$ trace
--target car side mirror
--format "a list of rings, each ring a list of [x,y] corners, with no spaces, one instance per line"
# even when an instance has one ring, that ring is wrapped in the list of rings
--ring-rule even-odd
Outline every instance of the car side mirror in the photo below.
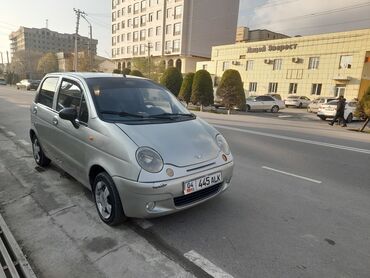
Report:
[[[62,119],[71,121],[72,125],[76,128],[79,128],[79,125],[77,119],[77,112],[76,108],[63,108],[59,113],[59,117]]]

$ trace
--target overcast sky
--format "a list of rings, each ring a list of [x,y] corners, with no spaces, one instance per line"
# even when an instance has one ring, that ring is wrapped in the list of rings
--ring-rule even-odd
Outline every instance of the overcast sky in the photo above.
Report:
[[[240,9],[238,25],[248,26],[253,29],[266,29],[291,35],[303,35],[368,28],[370,28],[370,1],[361,0],[256,0],[240,0]],[[99,40],[98,47],[98,55],[109,57],[111,52],[110,48],[111,36],[111,24],[110,20],[111,8],[111,0],[65,0],[61,1],[49,0],[0,0],[0,51],[4,53],[9,47],[9,34],[13,31],[17,30],[19,26],[34,27],[46,27],[46,19],[48,19],[49,29],[60,32],[71,33],[75,32],[75,15],[72,8],[79,8],[87,13],[93,26],[93,37]],[[88,36],[88,24],[82,20],[79,34]]]

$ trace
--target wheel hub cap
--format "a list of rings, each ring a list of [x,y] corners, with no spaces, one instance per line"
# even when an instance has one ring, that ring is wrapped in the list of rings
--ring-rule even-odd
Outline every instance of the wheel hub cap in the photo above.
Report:
[[[34,158],[38,163],[40,160],[40,147],[38,143],[38,141],[36,138],[33,143],[33,152]]]
[[[97,183],[95,191],[95,196],[96,204],[100,214],[104,219],[108,219],[111,216],[112,206],[110,203],[110,194],[108,189],[106,185],[103,181],[101,181]]]

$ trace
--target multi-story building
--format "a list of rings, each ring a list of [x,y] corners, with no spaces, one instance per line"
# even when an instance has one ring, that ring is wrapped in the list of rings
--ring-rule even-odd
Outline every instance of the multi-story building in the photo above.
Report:
[[[235,39],[235,30],[237,25],[239,5],[239,0],[119,0],[112,0],[112,57],[117,64],[118,68],[131,67],[133,57],[147,57],[152,56],[154,60],[161,61],[166,67],[175,66],[180,69],[183,73],[196,70],[196,62],[207,60],[211,57],[211,46],[216,45],[233,43]]]
[[[243,27],[238,27],[236,33],[236,42],[251,42],[269,40],[288,38],[289,38],[289,36],[279,33],[274,32],[266,29],[261,29],[251,30],[247,27],[241,26]]]
[[[343,95],[348,99],[360,97],[370,85],[370,29],[324,34],[283,39],[218,46],[213,47],[211,61],[197,63],[197,69],[206,69],[214,76],[216,85],[227,68],[238,70],[241,75],[247,95],[258,95],[270,93],[278,93],[284,98],[292,94],[302,95],[310,97],[323,96],[336,96]]]
[[[16,51],[27,50],[34,51],[43,53],[50,52],[56,53],[57,52],[73,52],[75,43],[75,34],[57,33],[59,32],[52,31],[46,28],[33,28],[21,27],[16,31],[11,33],[9,37],[11,41],[11,48],[12,56]],[[90,50],[93,55],[96,55],[98,41],[94,39],[90,41],[90,38],[78,35],[78,51],[85,50],[87,51],[90,46]]]

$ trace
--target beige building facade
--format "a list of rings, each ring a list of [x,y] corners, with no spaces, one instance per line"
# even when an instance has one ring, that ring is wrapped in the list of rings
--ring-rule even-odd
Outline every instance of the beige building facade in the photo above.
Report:
[[[241,26],[237,28],[236,35],[236,42],[252,42],[268,40],[273,40],[278,39],[289,38],[289,36],[279,33],[271,31],[266,29],[261,29],[251,30],[247,27]]]
[[[359,98],[370,85],[370,29],[365,29],[346,32],[332,33],[275,40],[246,43],[239,43],[231,45],[216,46],[212,48],[212,56],[211,61],[197,63],[197,70],[206,68],[214,77],[216,86],[225,70],[230,69],[238,70],[242,78],[247,96],[274,93],[278,93],[284,98],[293,94],[306,96],[312,99],[318,96],[336,96],[343,95],[348,99]]]
[[[9,37],[11,41],[11,51],[12,55],[18,51],[34,51],[42,53],[53,52],[53,53],[62,52],[73,52],[75,43],[75,34],[57,33],[59,32],[52,31],[46,28],[33,28],[21,27],[16,31],[11,33]],[[90,41],[90,38],[82,36],[78,36],[78,51],[85,50],[87,51],[89,47],[93,55],[96,55],[97,51],[97,47],[98,41],[94,39]]]
[[[112,58],[117,64],[118,68],[131,67],[132,58],[139,57],[150,57],[156,61],[164,63],[165,67],[175,66],[185,73],[195,71],[197,61],[209,60],[211,56],[211,46],[216,45],[233,43],[235,39],[235,32],[237,24],[239,7],[239,0],[122,0],[112,0]]]

